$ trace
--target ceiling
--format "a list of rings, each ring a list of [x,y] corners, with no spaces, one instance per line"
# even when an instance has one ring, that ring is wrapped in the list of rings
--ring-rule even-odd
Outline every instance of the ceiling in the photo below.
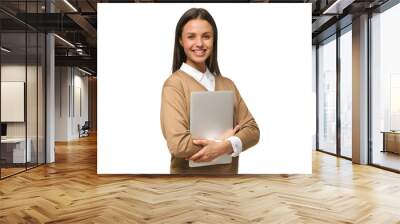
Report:
[[[48,4],[46,9],[46,0],[23,1],[19,0],[0,0],[0,19],[2,32],[8,33],[4,38],[9,38],[6,42],[14,42],[14,47],[23,46],[24,42],[21,32],[27,28],[32,31],[47,32],[55,32],[60,38],[55,38],[56,50],[56,65],[79,66],[96,73],[97,43],[97,3],[144,2],[183,2],[178,0],[174,1],[108,0],[47,0]],[[312,3],[312,35],[314,44],[318,43],[329,36],[336,32],[336,29],[351,24],[352,17],[369,10],[372,10],[389,0],[254,0],[252,1],[236,1],[234,2],[273,3]],[[35,47],[34,43],[28,45],[28,52],[31,51],[30,47]],[[216,2],[208,0],[189,2]],[[69,44],[62,40],[66,40]]]

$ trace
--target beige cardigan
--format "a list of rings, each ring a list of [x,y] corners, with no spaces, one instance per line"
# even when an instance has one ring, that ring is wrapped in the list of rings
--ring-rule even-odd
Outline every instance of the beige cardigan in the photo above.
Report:
[[[239,157],[233,157],[232,163],[192,168],[188,166],[188,162],[185,158],[192,155],[202,148],[194,144],[190,132],[189,115],[190,117],[190,99],[192,91],[208,91],[205,87],[192,77],[179,69],[171,75],[164,83],[162,92],[161,115],[161,127],[164,138],[166,139],[168,148],[171,154],[171,163],[170,170],[171,174],[237,174],[238,170],[238,163]],[[231,80],[222,76],[215,76],[215,90],[231,90],[235,93],[234,108],[234,125],[240,124],[241,128],[235,135],[242,141],[242,152],[253,146],[259,141],[259,129],[253,117],[249,111],[238,90]]]

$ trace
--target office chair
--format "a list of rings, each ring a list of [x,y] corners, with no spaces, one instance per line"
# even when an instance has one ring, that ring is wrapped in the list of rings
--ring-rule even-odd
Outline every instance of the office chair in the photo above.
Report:
[[[90,134],[88,132],[90,128],[89,121],[85,121],[84,125],[81,127],[79,127],[81,125],[78,125],[79,132],[79,138],[82,137],[86,137]]]

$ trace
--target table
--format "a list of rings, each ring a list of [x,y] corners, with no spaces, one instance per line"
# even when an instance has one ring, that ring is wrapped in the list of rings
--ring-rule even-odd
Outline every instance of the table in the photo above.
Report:
[[[383,133],[383,148],[382,152],[390,152],[400,154],[400,131],[383,131],[380,133]]]
[[[26,138],[7,138],[5,139],[1,139],[1,159],[5,159],[5,163],[22,163],[31,162],[31,156],[32,158],[31,149],[32,142],[30,138],[24,139]],[[25,140],[27,140],[27,146],[26,155],[25,153]]]

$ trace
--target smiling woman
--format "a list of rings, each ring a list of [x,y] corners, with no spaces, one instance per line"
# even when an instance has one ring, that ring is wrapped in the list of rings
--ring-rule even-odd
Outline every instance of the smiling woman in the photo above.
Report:
[[[206,67],[204,62],[210,55],[213,48],[213,31],[211,26],[206,20],[196,19],[194,20],[190,20],[184,27],[182,33],[182,37],[179,41],[180,45],[183,47],[184,51],[187,56],[187,60],[188,64],[202,72],[205,72]]]
[[[218,34],[215,22],[211,15],[204,8],[192,8],[184,13],[178,22],[176,29],[173,68],[173,74],[164,82],[162,94],[161,111],[161,128],[171,154],[171,161],[170,172],[176,174],[238,174],[238,155],[243,151],[257,144],[260,135],[258,126],[248,109],[234,83],[229,79],[221,75],[218,65],[217,56],[217,44]],[[190,125],[189,118],[191,93],[201,91],[220,91],[225,90],[234,92],[234,127],[221,135],[220,140],[193,139],[189,129]],[[211,161],[226,154],[232,156],[232,163],[197,167],[189,167],[189,160],[198,163]]]

